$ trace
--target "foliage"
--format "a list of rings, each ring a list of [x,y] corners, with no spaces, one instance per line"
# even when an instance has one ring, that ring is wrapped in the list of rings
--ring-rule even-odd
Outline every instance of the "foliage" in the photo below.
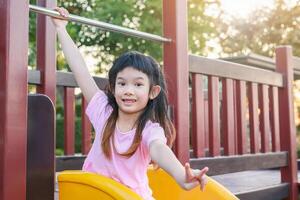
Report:
[[[212,49],[207,43],[212,39],[217,38],[217,30],[215,26],[215,16],[211,16],[206,13],[207,9],[212,8],[218,10],[220,6],[219,0],[188,0],[188,12],[189,38],[189,49],[190,53],[195,54],[207,55]]]
[[[300,30],[299,32],[300,24],[300,6],[299,1],[292,6],[283,0],[276,0],[273,8],[269,7],[263,7],[255,11],[247,18],[239,18],[236,16],[230,16],[223,14],[220,15],[218,19],[217,27],[219,34],[219,41],[222,47],[223,52],[229,55],[247,54],[251,52],[271,57],[274,56],[275,47],[279,45],[293,45],[294,55],[300,56]]]
[[[159,35],[162,35],[162,1],[160,0],[80,0],[70,0],[66,1],[59,1],[57,6],[62,6],[68,9],[70,13],[81,16],[131,28],[134,29]],[[96,73],[106,72],[115,57],[129,50],[136,50],[152,56],[160,62],[162,61],[162,45],[159,43],[138,38],[130,37],[118,33],[106,32],[94,27],[78,24],[71,22],[67,27],[69,33],[79,47],[82,47],[83,51],[93,57],[97,62],[97,66]],[[212,22],[213,18],[209,16],[205,15],[205,9],[209,6],[214,5],[218,5],[218,0],[188,0],[189,12],[188,12],[190,51],[195,54],[207,54],[206,42],[211,37],[215,37],[216,34],[214,25]],[[35,66],[35,29],[35,14],[30,13],[30,36],[29,65]],[[67,65],[59,48],[57,60],[59,70],[66,69]],[[35,0],[31,0],[30,3],[35,5]]]
[[[109,0],[111,1],[95,0],[84,1],[82,0],[59,1],[58,5],[66,8],[73,14],[114,24],[142,31],[160,35],[162,34],[161,26],[161,5],[160,1],[156,0],[147,1],[143,0],[129,0],[125,1],[121,0]],[[162,45],[159,43],[138,38],[130,37],[118,33],[106,32],[97,28],[74,23],[70,23],[67,27],[68,31],[76,44],[98,61],[96,72],[105,72],[116,56],[117,56],[128,50],[137,50],[154,57],[161,61],[162,55]],[[35,54],[34,56],[35,38],[34,33],[35,31],[34,14],[31,14],[30,23],[30,64],[34,66]],[[67,66],[61,55],[61,50],[58,53],[58,68],[61,69],[66,68]]]

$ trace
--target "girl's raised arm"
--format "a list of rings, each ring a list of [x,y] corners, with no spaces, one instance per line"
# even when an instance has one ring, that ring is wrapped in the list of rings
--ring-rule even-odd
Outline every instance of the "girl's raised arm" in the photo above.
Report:
[[[82,56],[77,47],[68,33],[66,29],[67,21],[63,19],[53,18],[52,19],[52,20],[56,28],[59,40],[60,40],[61,46],[68,64],[73,73],[78,84],[86,100],[89,102],[91,99],[99,89],[89,72],[85,62]],[[54,9],[56,10],[60,13],[62,17],[67,17],[69,14],[67,10],[63,8],[58,8]]]

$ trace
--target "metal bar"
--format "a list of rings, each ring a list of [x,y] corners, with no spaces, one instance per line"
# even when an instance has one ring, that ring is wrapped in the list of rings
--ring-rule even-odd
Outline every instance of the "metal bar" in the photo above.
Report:
[[[141,38],[150,40],[158,42],[170,42],[173,40],[152,34],[135,30],[107,23],[82,17],[70,14],[67,20],[80,23],[97,27],[104,30],[121,33],[123,34]],[[30,11],[37,13],[55,17],[61,17],[57,11],[51,10],[41,7],[33,5],[29,5]]]

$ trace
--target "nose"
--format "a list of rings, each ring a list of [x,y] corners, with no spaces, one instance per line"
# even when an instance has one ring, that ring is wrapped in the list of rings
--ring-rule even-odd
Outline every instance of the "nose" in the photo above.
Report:
[[[129,85],[125,88],[125,94],[128,95],[132,95],[134,93],[134,89],[133,86]]]

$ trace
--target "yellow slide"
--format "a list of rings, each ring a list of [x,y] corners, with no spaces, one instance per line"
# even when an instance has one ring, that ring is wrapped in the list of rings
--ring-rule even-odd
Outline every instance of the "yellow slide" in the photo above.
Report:
[[[173,178],[162,169],[156,170],[149,169],[148,172],[149,183],[151,188],[153,192],[153,197],[157,200],[166,200],[170,199],[175,200],[235,200],[239,199],[235,196],[228,190],[223,186],[208,176],[208,182],[203,192],[200,190],[200,186],[188,191],[183,190],[176,182]]]
[[[58,176],[59,196],[59,200],[80,200],[84,199],[95,200],[143,200],[140,196],[127,187],[109,178],[96,174],[72,170],[70,171],[63,171]],[[153,195],[156,200],[166,200],[170,199],[175,200],[234,200],[239,199],[217,182],[210,178],[204,191],[202,192],[199,187],[195,188],[190,191],[186,191],[180,188],[174,180],[174,179],[161,169],[155,170],[149,168],[148,173],[150,187],[153,189]]]

